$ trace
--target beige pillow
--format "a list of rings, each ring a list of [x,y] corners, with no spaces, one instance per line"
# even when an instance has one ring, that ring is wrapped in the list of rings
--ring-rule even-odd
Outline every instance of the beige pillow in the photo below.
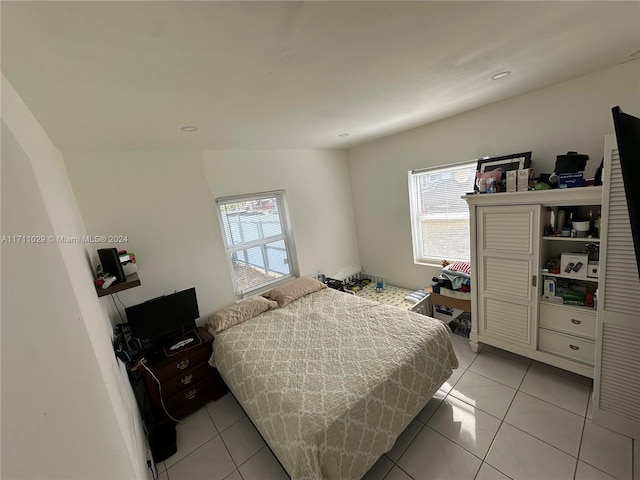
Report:
[[[213,331],[217,333],[238,324],[255,317],[259,314],[271,309],[279,307],[276,302],[260,296],[253,296],[242,300],[237,303],[221,309],[212,314],[207,321]]]
[[[280,307],[284,307],[293,301],[324,288],[327,288],[325,284],[311,277],[301,277],[274,288],[263,294],[263,296],[276,301]]]

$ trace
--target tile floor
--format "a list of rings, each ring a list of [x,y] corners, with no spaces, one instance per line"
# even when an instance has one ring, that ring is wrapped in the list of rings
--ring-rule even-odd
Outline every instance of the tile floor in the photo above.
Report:
[[[590,403],[592,382],[588,379],[487,346],[478,354],[473,353],[463,337],[452,335],[460,366],[398,439],[394,447],[379,460],[365,476],[365,480],[473,479],[478,480],[514,479],[629,480],[633,478],[633,440],[592,424]],[[228,395],[193,414],[177,427],[178,453],[157,465],[160,480],[199,479],[257,480],[288,479],[286,474],[233,397]],[[639,449],[636,441],[636,458]]]

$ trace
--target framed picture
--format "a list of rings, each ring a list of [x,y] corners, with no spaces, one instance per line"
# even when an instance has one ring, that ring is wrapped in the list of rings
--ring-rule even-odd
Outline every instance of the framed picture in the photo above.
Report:
[[[504,184],[506,180],[506,172],[510,170],[517,170],[529,168],[531,161],[531,156],[532,152],[523,152],[504,156],[479,159],[477,165],[477,172],[485,173],[499,168],[502,169],[502,183]],[[476,185],[475,189],[478,189]]]

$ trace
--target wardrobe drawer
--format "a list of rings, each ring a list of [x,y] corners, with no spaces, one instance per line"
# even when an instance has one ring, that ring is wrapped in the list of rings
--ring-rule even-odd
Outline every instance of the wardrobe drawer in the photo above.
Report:
[[[595,342],[579,338],[564,334],[543,329],[539,329],[539,350],[549,352],[592,365],[594,364],[595,352]]]
[[[595,311],[581,310],[575,307],[540,303],[539,308],[539,326],[542,328],[555,330],[578,336],[595,339],[596,325],[596,315]]]

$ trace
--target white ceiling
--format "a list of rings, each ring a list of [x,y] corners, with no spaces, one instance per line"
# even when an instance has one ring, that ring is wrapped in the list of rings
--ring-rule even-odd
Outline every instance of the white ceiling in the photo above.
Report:
[[[376,2],[292,2],[128,1],[41,2],[1,1],[2,71],[61,150],[272,148],[346,148],[630,60],[640,47],[640,2],[482,2]],[[492,74],[507,70],[513,73],[502,81],[490,80]],[[200,128],[189,134],[179,129],[188,124]]]

